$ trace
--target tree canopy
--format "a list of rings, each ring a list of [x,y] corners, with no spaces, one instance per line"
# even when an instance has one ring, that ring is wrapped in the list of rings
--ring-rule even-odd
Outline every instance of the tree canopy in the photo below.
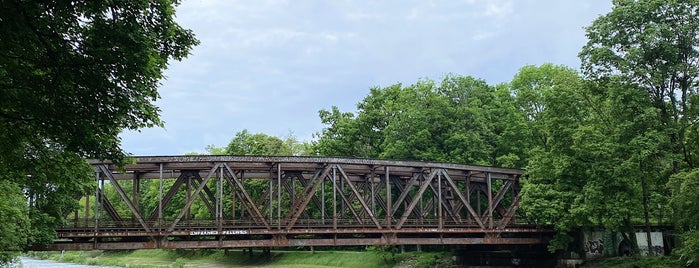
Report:
[[[61,210],[76,206],[74,195],[87,191],[91,172],[84,162],[83,157],[109,159],[119,162],[125,157],[118,135],[123,130],[162,125],[154,102],[159,96],[157,90],[169,61],[183,59],[198,42],[191,31],[184,29],[173,20],[178,1],[166,0],[117,2],[110,1],[9,1],[0,3],[0,170],[0,180],[3,186],[24,189],[30,199],[31,224],[21,227],[31,229],[28,243],[51,242],[53,226],[61,219]],[[3,245],[0,251],[14,250]]]
[[[512,106],[513,97],[507,93],[505,88],[488,85],[485,81],[471,77],[448,75],[439,84],[431,80],[423,80],[408,86],[397,84],[383,88],[372,88],[369,95],[357,105],[358,110],[357,115],[340,112],[335,106],[330,110],[321,110],[319,114],[322,122],[327,125],[318,136],[315,146],[316,152],[323,155],[350,156],[455,162],[485,165],[518,166],[525,157],[517,143],[522,142],[518,134],[524,125],[513,122],[518,116]]]

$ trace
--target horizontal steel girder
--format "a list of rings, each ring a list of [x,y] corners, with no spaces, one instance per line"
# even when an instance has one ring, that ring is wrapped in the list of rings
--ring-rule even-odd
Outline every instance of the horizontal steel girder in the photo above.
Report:
[[[281,239],[265,239],[253,240],[249,239],[233,240],[195,240],[191,241],[183,240],[172,240],[164,241],[160,244],[152,241],[144,242],[102,242],[98,243],[88,242],[83,243],[69,242],[59,242],[45,248],[37,247],[33,250],[96,250],[137,249],[170,249],[187,248],[191,249],[202,248],[237,248],[260,247],[287,247],[310,246],[333,246],[386,245],[504,245],[526,245],[541,244],[547,242],[541,238],[482,238],[478,237],[474,238],[424,238],[408,237],[404,238],[398,237],[391,238],[383,237],[375,238],[303,238]]]

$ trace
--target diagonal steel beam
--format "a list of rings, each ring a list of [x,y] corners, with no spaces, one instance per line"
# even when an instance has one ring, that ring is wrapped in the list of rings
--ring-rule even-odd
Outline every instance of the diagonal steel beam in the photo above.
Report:
[[[449,177],[448,172],[443,172],[444,177],[457,195],[462,203],[464,207],[466,207],[469,213],[474,219],[478,224],[480,228],[485,229],[485,226],[478,215],[470,205],[470,203],[464,196],[450,176]]]
[[[295,190],[289,183],[289,181],[293,180],[296,175],[295,174],[291,174],[289,175],[285,175],[283,179],[281,181],[282,185],[286,190],[289,195],[290,200],[288,201],[292,201],[291,198],[292,195],[296,195]],[[302,215],[307,218],[310,217],[306,211],[304,211]],[[291,213],[291,211],[288,212]]]
[[[467,193],[466,198],[470,203],[470,199],[473,195],[475,191],[481,191],[481,185],[478,183],[472,184],[468,181],[466,181],[466,187],[465,192]],[[458,216],[461,212],[461,209],[463,209],[464,205],[462,202],[458,202],[454,207],[454,211]],[[470,186],[468,185],[474,185],[472,186],[468,187]],[[466,215],[468,216],[466,217],[470,216],[472,215]],[[476,193],[479,194],[479,192]]]
[[[97,200],[96,202],[100,203],[111,219],[118,222],[122,222],[123,220],[120,216],[119,214],[108,199],[106,195],[104,193],[102,189],[98,188],[97,195]]]
[[[323,208],[322,203],[318,198],[317,196],[313,195],[312,198],[311,202],[313,202],[316,207],[320,209],[322,206]],[[302,174],[297,175],[299,176],[295,176],[304,188],[307,186],[308,182],[303,178]],[[323,215],[325,218],[329,217],[329,216],[326,211],[322,211]]]
[[[380,211],[387,213],[387,206],[386,202],[380,194],[381,190],[385,188],[384,176],[378,176],[379,180],[379,181],[375,187],[374,193],[375,203],[380,207]]]
[[[216,215],[214,206],[210,202],[215,202],[215,198],[213,194],[207,185],[204,185],[203,191],[199,193],[199,196],[204,204],[207,208],[213,217]],[[196,176],[192,182],[194,183],[192,183],[195,188],[199,186],[196,184],[202,184],[203,180],[200,176]]]
[[[422,176],[424,174],[420,173],[414,173],[410,180],[407,183],[404,187],[397,187],[401,192],[401,193],[396,200],[397,201],[393,204],[401,204],[408,195],[413,185],[417,182],[418,178]],[[399,207],[400,206],[395,206],[391,212],[391,215],[394,215],[397,211]]]
[[[402,217],[394,227],[396,229],[401,229],[402,226],[412,212],[420,198],[428,187],[428,186],[437,174],[442,169],[433,169],[428,176],[419,189],[412,201],[404,212]]]
[[[236,177],[234,172],[231,167],[227,164],[223,162],[223,166],[229,173],[229,174],[238,187],[238,191],[243,194],[251,209],[253,210],[254,214],[265,227],[269,230],[272,230],[268,222],[267,222],[257,206],[252,199],[248,193],[245,189],[244,184]]]
[[[501,220],[497,227],[497,229],[504,229],[508,223],[509,224],[512,220],[512,219],[518,208],[520,200],[521,200],[521,194],[517,194],[515,198],[507,211]]]
[[[240,204],[245,211],[247,211],[250,218],[251,219],[253,220],[255,224],[261,224],[261,222],[259,218],[254,216],[255,215],[254,211],[248,204],[248,202],[240,202]],[[238,188],[237,190],[236,184],[228,173],[224,173],[224,178],[226,182],[231,188],[233,193],[242,196],[243,194]],[[239,174],[238,176],[243,176],[243,172],[235,172]],[[244,214],[241,214],[241,219],[243,219]],[[233,205],[237,204],[234,201]],[[244,181],[242,184],[244,185]],[[236,178],[238,177],[233,177]]]
[[[203,181],[195,191],[192,195],[193,196],[198,196],[206,185],[206,184],[220,167],[221,167],[222,163],[217,163],[211,169]],[[189,198],[186,203],[185,205],[180,212],[180,213],[171,225],[167,230],[168,232],[172,232],[182,218],[189,209],[195,199],[193,198]]]
[[[341,199],[346,206],[347,206],[351,213],[357,221],[361,224],[363,224],[363,222],[354,208],[352,204],[345,195],[340,189],[335,189],[336,193]]]
[[[303,198],[305,194],[313,185],[313,183],[307,185],[302,189],[300,194],[297,195],[293,176],[290,180],[291,182],[291,186],[289,186],[289,181],[285,182],[286,186],[292,190],[289,191],[290,197],[290,207],[287,215],[285,216],[284,221],[288,223],[292,219],[296,213],[301,203],[303,203]],[[314,183],[318,177],[328,168],[327,164],[323,169],[317,169],[313,177],[309,180]],[[307,215],[304,208],[299,216],[304,213]]]
[[[434,195],[438,196],[438,200],[442,203],[442,207],[447,213],[453,219],[455,223],[461,223],[461,221],[455,217],[451,204],[449,204],[443,196],[439,196],[438,190],[436,190],[434,186],[430,184],[429,188],[430,188]]]
[[[410,192],[411,185],[415,183],[404,183],[404,180],[397,176],[391,176],[390,180],[395,187],[401,194]],[[403,203],[405,208],[405,203],[409,203],[412,202],[412,198],[409,194],[405,194],[407,195],[399,202],[393,202],[391,217],[394,217],[397,212],[400,208]],[[418,210],[413,210],[412,212],[415,217],[419,218],[421,214]],[[424,177],[425,174],[420,173],[412,175],[411,179],[416,176],[420,177]]]
[[[493,209],[497,208],[502,200],[504,196],[509,189],[511,187],[512,183],[511,181],[505,181],[498,193],[496,195],[493,199]],[[480,216],[485,219],[483,220],[485,221],[489,219],[489,217],[493,217],[493,211],[487,211]]]
[[[338,166],[338,169],[343,179],[347,181],[347,184],[354,195],[356,196],[365,212],[370,216],[370,218],[374,223],[377,227],[378,229],[382,229],[381,225],[371,211],[371,210],[359,193],[354,185],[349,179],[349,178],[345,172],[342,168],[343,167]],[[352,207],[352,205],[348,203],[348,206]]]
[[[324,169],[319,176],[314,176],[311,180],[308,185],[304,190],[302,194],[306,197],[303,199],[298,199],[292,206],[290,212],[293,211],[295,212],[289,214],[290,218],[287,226],[287,230],[291,229],[294,225],[298,219],[302,212],[303,212],[315,193],[324,180],[328,175],[330,171],[335,165],[327,165]]]
[[[100,165],[99,167],[100,169],[110,181],[115,189],[127,206],[131,212],[141,225],[146,232],[150,232],[150,229],[142,217],[140,212],[136,209],[131,200],[125,193],[117,181],[105,165]]]
[[[233,178],[237,178],[238,177],[234,175],[232,179],[229,173],[224,173],[224,178],[226,182],[231,188],[233,193],[242,196],[242,192],[238,189],[240,187],[236,187],[236,183],[233,180]],[[260,220],[256,217],[254,216],[255,214],[253,210],[249,207],[247,202],[240,202],[241,205],[243,209],[248,212],[248,214],[253,221],[257,224],[261,224]],[[241,178],[244,174],[241,172],[235,172],[238,173]],[[241,220],[243,215],[245,214],[241,214]],[[237,204],[234,201],[233,205]],[[242,184],[244,185],[244,181]]]
[[[181,174],[180,174],[173,185],[168,191],[162,201],[162,206],[163,204],[162,210],[165,210],[170,203],[170,202],[186,179],[185,180],[185,175]],[[149,220],[153,220],[157,219],[158,215],[158,206],[154,207],[149,217]]]

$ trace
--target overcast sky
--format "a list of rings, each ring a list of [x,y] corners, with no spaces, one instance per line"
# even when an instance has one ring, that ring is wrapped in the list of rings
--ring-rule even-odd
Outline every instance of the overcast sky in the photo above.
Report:
[[[282,137],[292,134],[301,140],[311,140],[322,128],[318,115],[319,110],[337,106],[343,111],[356,111],[356,106],[368,93],[371,87],[384,87],[397,83],[408,85],[425,78],[437,80],[450,73],[481,78],[492,84],[508,82],[522,66],[543,64],[549,62],[579,68],[578,52],[586,40],[583,29],[597,17],[610,11],[612,1],[592,0],[469,0],[431,1],[273,0],[236,1],[228,0],[184,0],[177,10],[177,20],[182,26],[193,30],[201,44],[193,49],[191,56],[181,62],[172,62],[160,89],[161,100],[157,101],[166,127],[122,133],[123,149],[135,155],[176,155],[192,152],[204,153],[207,145],[226,146],[235,133],[244,129]]]

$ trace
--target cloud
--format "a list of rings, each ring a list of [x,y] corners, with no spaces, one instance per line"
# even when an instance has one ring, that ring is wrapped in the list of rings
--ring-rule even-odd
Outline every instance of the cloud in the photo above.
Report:
[[[158,101],[167,128],[124,133],[124,148],[136,154],[179,154],[211,144],[223,146],[241,129],[276,135],[286,135],[290,130],[303,139],[308,139],[322,128],[317,115],[318,110],[338,106],[344,111],[352,111],[373,86],[385,87],[395,83],[411,84],[421,78],[439,79],[448,72],[484,78],[491,83],[508,81],[522,65],[550,62],[577,66],[577,52],[585,39],[582,27],[609,8],[609,4],[592,4],[586,1],[528,0],[513,1],[509,0],[355,1],[321,1],[317,0],[273,1],[187,0],[177,10],[177,20],[183,27],[192,29],[202,42],[186,60],[172,63],[160,91],[162,99]]]
[[[510,15],[514,12],[513,5],[512,1],[487,1],[484,14],[487,17],[491,17],[500,19]]]

